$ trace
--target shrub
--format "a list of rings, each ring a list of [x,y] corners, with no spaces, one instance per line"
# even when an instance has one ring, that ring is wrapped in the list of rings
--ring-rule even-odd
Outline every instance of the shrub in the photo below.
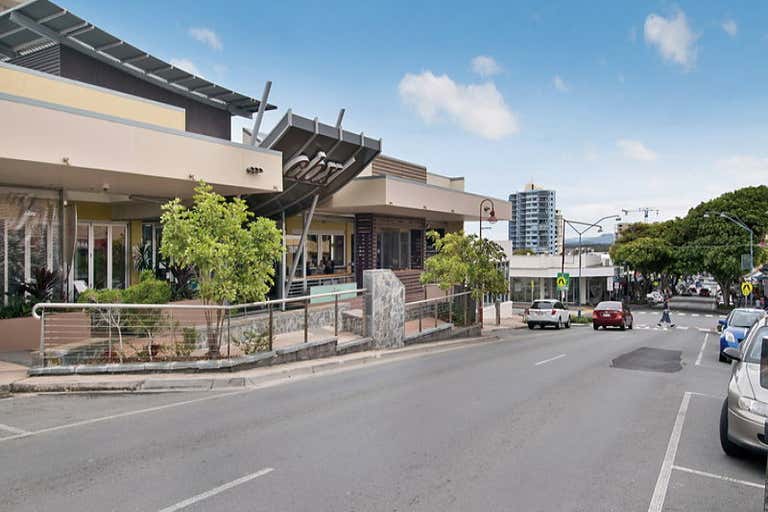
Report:
[[[269,341],[267,335],[264,333],[259,333],[254,330],[248,330],[243,333],[243,340],[235,340],[235,343],[240,347],[244,354],[249,355],[264,351],[269,351]]]

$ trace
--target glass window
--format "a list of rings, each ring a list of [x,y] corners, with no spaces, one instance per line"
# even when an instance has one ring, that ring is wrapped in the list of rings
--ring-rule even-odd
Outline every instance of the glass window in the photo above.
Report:
[[[342,271],[345,264],[345,237],[342,235],[333,235],[332,240],[333,250],[333,254],[332,258],[336,271]]]
[[[126,282],[126,227],[116,225],[112,227],[112,282],[111,284],[112,288],[125,288]]]
[[[319,261],[318,254],[318,235],[314,234],[308,234],[305,243],[306,244],[307,264],[307,275],[318,273],[318,265]]]
[[[378,241],[379,263],[379,268],[386,268],[395,270],[409,268],[410,239],[409,232],[391,231],[384,231],[379,234]]]
[[[90,226],[82,224],[77,226],[76,244],[75,251],[74,280],[79,280],[83,281],[87,284],[89,280],[88,262],[89,258],[88,252],[89,244],[89,239],[88,234]]]
[[[38,268],[48,268],[48,227],[44,224],[27,225],[30,241],[30,261],[31,267],[30,272]]]
[[[17,294],[19,286],[25,282],[25,253],[24,242],[25,230],[23,225],[19,227],[15,226],[11,222],[8,228],[7,237],[8,293],[13,296]]]
[[[108,288],[107,274],[108,270],[108,228],[106,225],[93,225],[93,280],[92,287],[98,289]]]
[[[745,354],[744,361],[748,363],[760,364],[763,338],[768,336],[768,326],[762,326],[757,332],[752,339],[752,341],[748,347]]]

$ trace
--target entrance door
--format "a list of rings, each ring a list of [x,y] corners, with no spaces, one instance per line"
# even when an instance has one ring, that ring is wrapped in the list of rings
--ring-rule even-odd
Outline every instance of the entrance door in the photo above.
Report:
[[[115,223],[86,223],[78,223],[73,280],[84,282],[88,288],[100,289],[107,288],[124,288],[127,283],[127,278],[129,269],[127,265],[128,258],[127,225]]]

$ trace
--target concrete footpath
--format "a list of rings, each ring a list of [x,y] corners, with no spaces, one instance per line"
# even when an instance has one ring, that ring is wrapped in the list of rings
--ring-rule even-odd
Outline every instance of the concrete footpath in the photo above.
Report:
[[[20,393],[69,392],[130,392],[196,390],[205,390],[249,387],[280,379],[287,379],[389,360],[412,357],[422,354],[471,346],[475,344],[498,340],[498,335],[485,335],[480,337],[459,339],[415,345],[399,349],[360,352],[351,354],[285,364],[278,366],[252,369],[235,372],[154,374],[128,375],[74,375],[27,377],[25,367],[1,362],[0,371],[0,385],[4,385],[6,392]],[[5,365],[16,367],[3,372]]]

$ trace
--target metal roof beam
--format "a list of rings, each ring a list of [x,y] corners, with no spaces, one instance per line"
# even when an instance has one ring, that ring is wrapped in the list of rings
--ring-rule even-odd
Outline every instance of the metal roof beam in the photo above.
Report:
[[[19,54],[12,48],[2,43],[0,43],[0,55],[2,55],[10,59],[17,57],[18,57]]]

